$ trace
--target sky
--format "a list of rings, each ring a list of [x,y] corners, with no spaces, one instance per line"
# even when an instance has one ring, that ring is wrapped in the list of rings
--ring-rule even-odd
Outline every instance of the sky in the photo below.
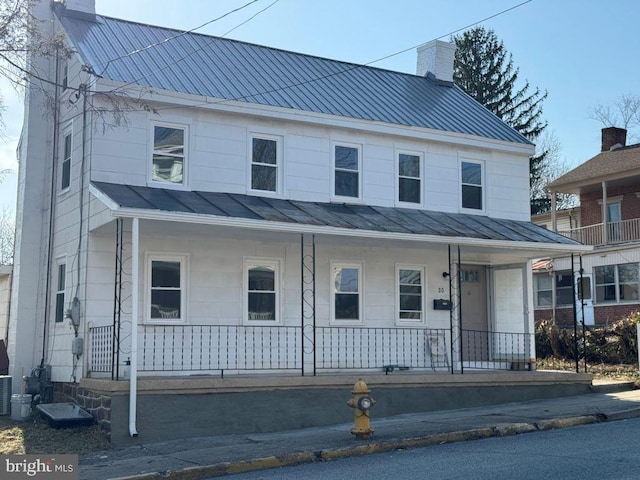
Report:
[[[477,23],[495,31],[513,57],[514,66],[519,68],[519,88],[528,80],[531,89],[539,88],[549,94],[543,105],[543,115],[561,147],[560,159],[572,168],[600,152],[600,123],[590,118],[590,112],[595,105],[611,105],[624,94],[640,95],[640,62],[638,56],[640,32],[636,24],[640,14],[640,3],[636,0],[445,0],[276,0],[258,0],[251,5],[197,30],[201,33],[220,36],[287,50],[361,64],[368,63],[404,50],[409,50],[372,65],[376,67],[415,74],[416,58],[415,46],[437,38],[448,41],[452,32]],[[246,4],[252,0],[95,0],[98,14],[177,29],[190,30]],[[17,175],[16,149],[22,124],[22,95],[0,79],[0,91],[4,107],[0,129],[0,170],[9,168],[14,171],[0,185],[0,209],[15,210]],[[508,9],[512,9],[488,20],[481,21]],[[631,137],[627,143],[640,141]]]

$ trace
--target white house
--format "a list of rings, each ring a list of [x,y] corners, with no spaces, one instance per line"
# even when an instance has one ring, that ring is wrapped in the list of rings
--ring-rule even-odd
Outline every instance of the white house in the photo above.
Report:
[[[97,15],[92,0],[68,0],[63,3],[42,1],[34,8],[45,29],[62,33],[77,53],[68,60],[37,59],[39,71],[57,87],[33,78],[28,93],[20,159],[19,223],[9,347],[15,389],[20,389],[19,376],[48,365],[55,392],[78,385],[86,391],[90,382],[129,379],[131,434],[135,434],[136,389],[139,378],[206,376],[217,378],[284,375],[309,376],[406,368],[416,373],[458,373],[465,370],[533,367],[534,358],[531,259],[579,251],[582,245],[529,222],[529,160],[535,146],[452,84],[453,44],[433,40],[419,48],[417,76],[192,33],[186,33]],[[57,100],[54,112],[43,116],[42,89]]]

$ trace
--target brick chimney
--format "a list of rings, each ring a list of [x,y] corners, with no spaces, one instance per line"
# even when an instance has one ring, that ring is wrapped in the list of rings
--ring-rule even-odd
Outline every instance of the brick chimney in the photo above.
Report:
[[[622,128],[614,127],[608,127],[602,129],[602,139],[601,150],[602,152],[614,150],[618,148],[626,146],[626,142],[627,130]]]
[[[422,76],[433,75],[436,81],[446,84],[453,84],[453,67],[456,44],[437,40],[433,40],[422,45],[417,48],[417,75]]]

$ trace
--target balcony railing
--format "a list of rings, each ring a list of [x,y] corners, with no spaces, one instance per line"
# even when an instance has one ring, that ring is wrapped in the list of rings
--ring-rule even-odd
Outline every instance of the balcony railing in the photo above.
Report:
[[[594,245],[614,244],[640,240],[640,218],[625,220],[617,222],[611,222],[607,223],[607,242],[604,241],[603,234],[603,224],[601,223],[582,227],[566,231],[559,231],[558,233],[587,245]]]
[[[450,329],[407,328],[327,327],[316,327],[315,334],[299,327],[222,325],[140,325],[138,331],[138,372],[149,375],[202,373],[226,375],[245,372],[284,371],[298,371],[302,374],[304,362],[306,371],[330,373],[353,370],[393,371],[397,370],[448,371],[470,369],[507,369],[520,368],[529,361],[533,340],[532,334],[461,330],[452,337]],[[88,360],[90,373],[109,374],[114,378],[123,375],[122,364],[116,372],[118,359],[126,358],[128,352],[114,352],[112,326],[90,327]]]

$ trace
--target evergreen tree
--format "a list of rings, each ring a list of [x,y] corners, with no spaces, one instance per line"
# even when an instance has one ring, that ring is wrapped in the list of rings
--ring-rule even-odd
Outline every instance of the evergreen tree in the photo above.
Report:
[[[483,27],[476,27],[453,37],[456,47],[454,66],[454,82],[480,103],[509,125],[534,143],[547,126],[547,122],[542,119],[542,104],[547,96],[547,92],[542,93],[537,87],[531,94],[529,81],[525,81],[524,86],[519,89],[517,85],[519,69],[513,65],[512,55],[506,51],[503,43],[492,30],[488,30]],[[541,180],[541,172],[546,151],[530,158],[530,183],[532,187],[530,196],[533,214],[541,203],[539,198],[534,198],[533,192],[540,192],[541,188],[536,188]]]

